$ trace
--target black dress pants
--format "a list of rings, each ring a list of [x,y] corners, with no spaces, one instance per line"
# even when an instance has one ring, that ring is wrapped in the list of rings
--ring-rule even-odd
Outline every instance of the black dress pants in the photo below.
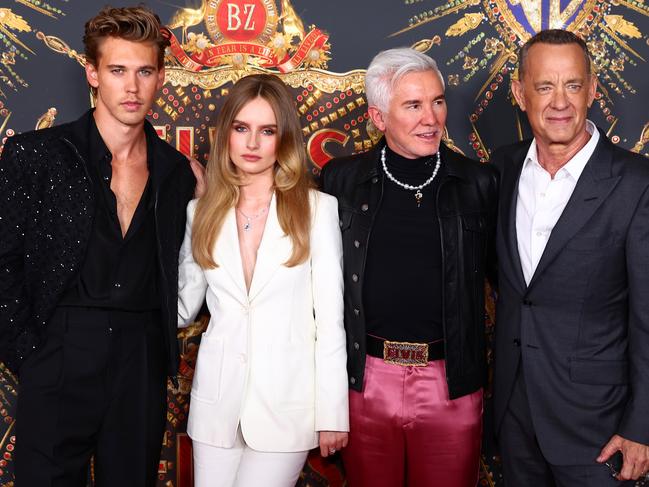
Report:
[[[166,416],[166,364],[160,320],[157,312],[126,312],[84,308],[62,307],[57,309],[47,328],[46,339],[42,347],[32,354],[21,367],[16,418],[16,442],[15,467],[16,487],[80,487],[86,485],[90,458],[93,454],[95,486],[143,487],[155,485]]]
[[[572,465],[562,466],[550,464],[545,458],[538,443],[534,428],[523,374],[519,367],[515,383],[507,410],[504,416],[499,436],[503,465],[503,474],[505,487],[631,487],[633,482],[621,482],[613,478],[607,466],[596,463],[593,458],[593,463],[589,465]]]

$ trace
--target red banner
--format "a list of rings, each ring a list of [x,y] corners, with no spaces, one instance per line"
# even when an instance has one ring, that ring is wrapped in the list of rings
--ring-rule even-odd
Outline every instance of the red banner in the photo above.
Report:
[[[309,52],[313,49],[318,49],[322,48],[328,39],[328,36],[318,29],[313,29],[304,39],[293,56],[287,61],[278,66],[278,69],[283,73],[291,71],[299,67],[303,63]]]
[[[265,60],[262,66],[266,68],[277,67],[282,74],[291,71],[299,67],[305,60],[312,49],[322,49],[329,37],[318,29],[313,29],[304,39],[298,47],[294,55],[288,59],[277,60],[269,47],[259,44],[244,42],[225,43],[209,47],[201,52],[190,56],[185,51],[180,43],[172,32],[165,28],[165,33],[171,43],[170,49],[175,58],[188,70],[196,72],[205,67],[215,67],[221,65],[223,57],[239,54],[250,55]]]

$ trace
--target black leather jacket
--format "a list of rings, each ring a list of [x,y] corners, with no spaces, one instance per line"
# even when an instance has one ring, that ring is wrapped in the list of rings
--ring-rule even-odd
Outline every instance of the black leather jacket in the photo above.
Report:
[[[15,373],[24,359],[39,346],[48,320],[82,264],[91,231],[95,205],[90,175],[86,166],[88,158],[88,132],[92,110],[77,121],[49,129],[17,135],[7,139],[0,162],[0,360]],[[159,264],[158,285],[162,300],[162,324],[169,358],[168,369],[170,376],[175,376],[178,368],[177,313],[178,254],[184,235],[187,203],[192,198],[195,180],[185,157],[158,138],[152,126],[146,122],[147,140],[154,140],[152,181],[155,192],[155,212],[157,251]]]
[[[495,254],[492,250],[497,208],[497,174],[491,166],[473,161],[441,145],[442,166],[438,175],[441,180],[437,191],[436,202],[441,239],[443,276],[443,326],[445,342],[446,374],[450,397],[455,398],[474,392],[484,385],[486,374],[484,323],[484,280],[486,274],[493,275],[489,266],[495,267]],[[386,179],[380,167],[380,151],[385,142],[381,142],[371,150],[365,153],[330,161],[323,169],[321,175],[322,190],[338,197],[340,222],[343,240],[345,297],[345,324],[347,336],[348,372],[350,387],[358,392],[362,389],[365,361],[365,314],[362,302],[366,255],[375,216],[380,207],[383,189]]]

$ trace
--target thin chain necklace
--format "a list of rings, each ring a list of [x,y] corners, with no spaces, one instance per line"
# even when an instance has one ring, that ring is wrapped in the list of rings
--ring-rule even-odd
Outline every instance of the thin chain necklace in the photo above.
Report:
[[[405,189],[415,191],[415,199],[418,207],[420,207],[423,196],[422,189],[432,183],[438,172],[441,165],[441,159],[440,152],[437,150],[436,157],[437,155],[436,165],[431,176],[423,183],[417,186],[410,185],[397,180],[387,168],[385,153],[386,153],[386,146],[383,146],[381,153],[381,161],[383,169],[386,175],[392,182]]]
[[[246,222],[242,225],[243,231],[248,232],[252,227],[252,222],[260,217],[265,214],[268,210],[268,206],[267,206],[261,210],[257,213],[251,216],[246,215],[241,209],[237,207],[236,210],[245,218]]]

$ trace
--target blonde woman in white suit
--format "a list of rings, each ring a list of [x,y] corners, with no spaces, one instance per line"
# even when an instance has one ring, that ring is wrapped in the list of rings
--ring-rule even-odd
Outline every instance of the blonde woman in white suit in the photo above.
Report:
[[[188,432],[193,441],[195,487],[294,487],[309,450],[318,446],[325,457],[347,445],[348,413],[345,338],[343,323],[342,249],[336,199],[313,189],[307,170],[300,125],[291,95],[279,78],[269,75],[254,75],[243,78],[233,87],[219,115],[213,149],[206,170],[207,187],[204,196],[189,203],[186,235],[180,255],[179,286],[179,327],[193,321],[205,297],[212,317],[201,341],[191,395]]]

